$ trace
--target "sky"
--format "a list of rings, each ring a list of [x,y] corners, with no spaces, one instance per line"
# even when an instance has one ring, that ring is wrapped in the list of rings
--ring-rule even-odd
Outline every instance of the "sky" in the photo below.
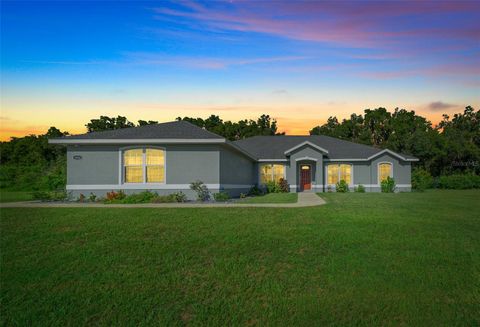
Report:
[[[480,109],[480,1],[390,1],[386,2],[366,1],[210,1],[206,2],[188,1],[127,2],[123,1],[59,1],[51,2],[1,1],[0,140],[32,134],[43,134],[51,125],[74,134],[86,132],[85,125],[92,117],[122,115],[132,121],[143,120],[171,121],[179,116],[204,117],[215,114],[226,120],[255,119],[264,113],[278,120],[279,130],[291,134],[307,134],[311,128],[323,123],[332,115],[341,119],[369,108],[384,107],[392,111],[397,107],[412,110],[436,123],[446,114],[460,113],[467,104]]]

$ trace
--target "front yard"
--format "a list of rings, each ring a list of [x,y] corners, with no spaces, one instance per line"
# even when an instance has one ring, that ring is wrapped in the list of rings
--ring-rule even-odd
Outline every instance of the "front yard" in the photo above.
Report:
[[[238,200],[238,203],[246,203],[250,204],[255,203],[296,203],[298,198],[298,194],[296,193],[271,193],[263,195],[252,197],[247,198]]]
[[[187,209],[71,208],[1,209],[0,231],[1,249],[0,325],[80,326],[81,325],[266,325],[302,326],[323,325],[453,325],[474,326],[480,324],[480,191],[431,191],[423,193],[381,194],[322,194],[328,203],[324,206],[304,208],[217,208]]]

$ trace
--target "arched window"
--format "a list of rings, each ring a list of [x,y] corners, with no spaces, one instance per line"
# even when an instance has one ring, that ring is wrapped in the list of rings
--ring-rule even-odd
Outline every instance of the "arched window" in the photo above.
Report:
[[[334,185],[340,181],[340,180],[344,180],[347,184],[352,184],[352,165],[348,164],[331,164],[327,166],[327,184],[330,185]]]
[[[165,183],[165,152],[163,149],[153,148],[136,148],[125,150],[123,154],[123,178],[125,183]]]
[[[378,164],[378,183],[380,183],[388,177],[393,177],[392,164],[390,163],[384,162]]]

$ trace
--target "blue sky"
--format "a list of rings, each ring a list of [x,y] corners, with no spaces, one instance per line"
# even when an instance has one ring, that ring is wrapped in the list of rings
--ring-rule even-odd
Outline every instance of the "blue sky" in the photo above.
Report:
[[[1,138],[43,132],[51,125],[74,132],[83,132],[86,121],[100,115],[124,115],[132,120],[145,119],[168,121],[178,116],[207,116],[215,113],[226,119],[254,118],[265,112],[278,119],[280,128],[290,134],[304,134],[333,115],[343,118],[368,108],[383,106],[391,110],[397,107],[412,109],[436,122],[446,113],[458,112],[467,104],[479,108],[480,78],[480,2],[359,2],[255,2],[251,1],[181,2],[40,2],[8,1],[1,3]]]

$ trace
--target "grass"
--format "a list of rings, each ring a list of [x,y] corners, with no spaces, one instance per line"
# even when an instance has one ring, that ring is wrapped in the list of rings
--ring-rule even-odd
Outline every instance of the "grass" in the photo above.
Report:
[[[291,326],[334,325],[381,326],[389,325],[476,326],[480,324],[480,191],[431,191],[422,193],[380,194],[324,194],[327,205],[310,208],[221,208],[187,209],[73,208],[1,209],[0,260],[0,325],[74,326],[87,325],[266,325]]]
[[[33,198],[31,192],[21,191],[14,191],[0,190],[0,202],[4,203],[5,202],[11,202],[28,201],[33,200]]]
[[[270,193],[265,195],[246,198],[238,201],[238,203],[292,203],[296,203],[299,196],[295,193]]]

